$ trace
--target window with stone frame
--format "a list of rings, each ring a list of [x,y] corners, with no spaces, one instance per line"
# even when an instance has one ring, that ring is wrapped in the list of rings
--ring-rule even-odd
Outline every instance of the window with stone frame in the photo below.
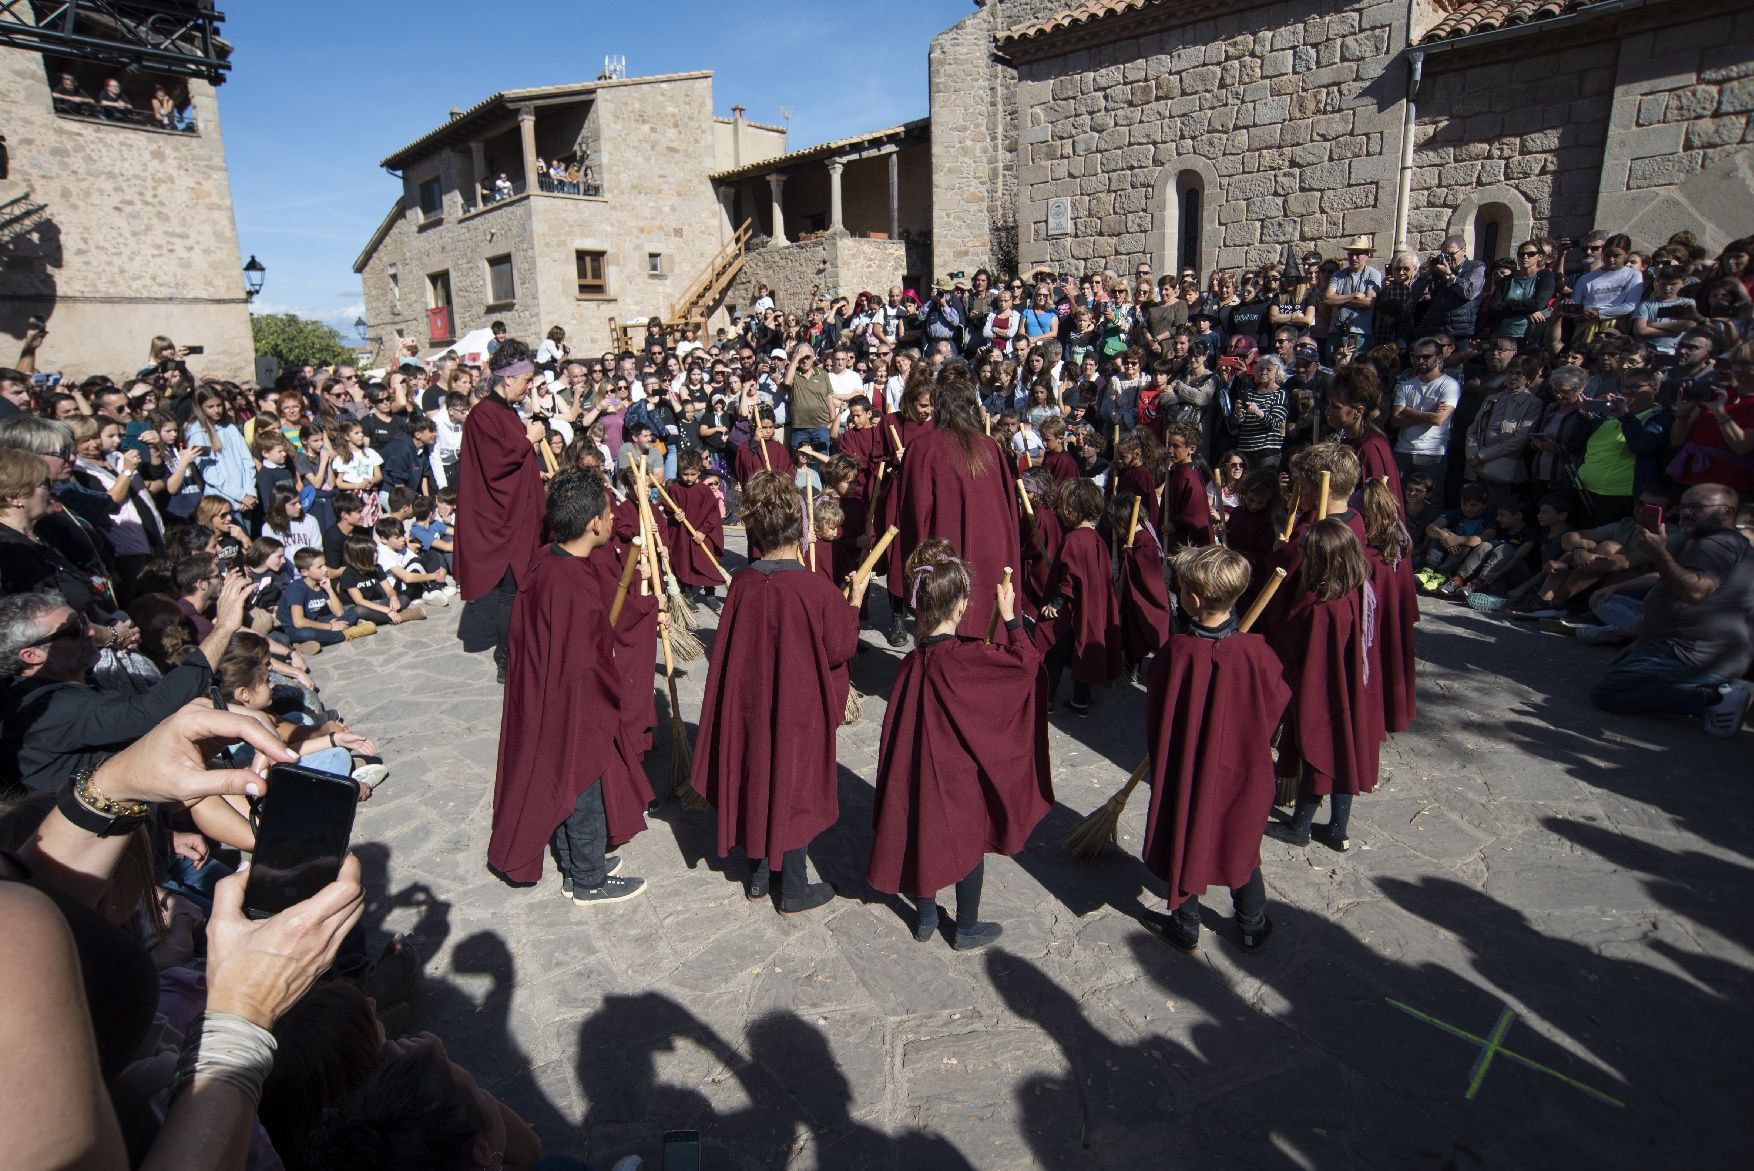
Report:
[[[516,287],[513,260],[509,253],[488,258],[486,262],[487,272],[488,304],[493,305],[505,305],[514,302],[516,298]]]
[[[54,113],[61,116],[193,135],[199,131],[186,80],[138,70],[126,70],[94,63],[45,55],[43,59]]]
[[[443,197],[442,180],[435,176],[419,182],[417,190],[418,202],[423,219],[431,219],[440,216],[443,211]]]
[[[606,276],[606,252],[591,250],[576,250],[575,255],[578,292],[579,297],[600,297],[608,295]]]

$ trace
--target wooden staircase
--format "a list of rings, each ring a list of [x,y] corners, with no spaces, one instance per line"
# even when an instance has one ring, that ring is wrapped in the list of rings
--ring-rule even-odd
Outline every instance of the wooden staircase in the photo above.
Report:
[[[745,265],[747,244],[753,233],[753,219],[743,221],[732,236],[694,277],[663,322],[666,344],[673,347],[685,328],[703,329],[707,318]],[[647,333],[644,320],[622,325],[611,317],[609,324],[611,346],[618,352],[636,349]]]

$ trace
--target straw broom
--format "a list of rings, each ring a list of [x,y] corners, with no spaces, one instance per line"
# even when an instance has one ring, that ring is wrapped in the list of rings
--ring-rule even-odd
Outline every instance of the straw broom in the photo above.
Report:
[[[557,461],[548,442],[545,440],[531,441],[539,454],[542,462],[547,473],[552,476],[558,471]]]
[[[664,591],[668,602],[674,634],[674,646],[677,657],[682,661],[694,661],[702,656],[705,649],[693,633],[697,625],[690,611],[690,607],[674,574],[666,544],[656,538],[655,516],[648,494],[642,490],[639,501],[644,519],[653,536],[653,543],[662,567]],[[648,471],[646,475],[652,484],[658,483],[657,475]]]
[[[898,527],[891,524],[879,538],[853,575],[853,582],[859,583],[872,576],[873,568],[886,551],[889,545],[899,533]],[[849,602],[853,592],[853,583],[848,584],[844,592]]]
[[[692,752],[681,712],[674,674],[673,651],[670,628],[661,628],[671,722],[670,783],[673,793],[685,809],[697,811],[710,809],[711,805],[690,783],[692,772]]]
[[[1132,772],[1124,786],[1095,811],[1079,822],[1062,840],[1062,849],[1073,857],[1087,859],[1098,857],[1110,846],[1115,845],[1118,822],[1132,792],[1150,771],[1150,756],[1146,757]],[[1239,627],[1239,632],[1246,633],[1250,629],[1285,578],[1285,570],[1278,568],[1248,611]]]
[[[661,483],[653,482],[661,499],[685,529],[691,538],[704,553],[713,567],[728,585],[732,582],[732,576],[723,566],[713,554],[704,537],[692,524]]]
[[[990,645],[994,640],[1000,623],[1000,612],[996,603],[990,617],[985,642]],[[1013,573],[1012,567],[1006,566],[1003,570],[1001,589],[1010,585],[1012,581]]]

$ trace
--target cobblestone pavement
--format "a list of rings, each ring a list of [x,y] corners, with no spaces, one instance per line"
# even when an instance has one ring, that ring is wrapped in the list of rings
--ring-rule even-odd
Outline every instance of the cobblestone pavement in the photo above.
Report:
[[[537,888],[511,889],[484,867],[501,699],[489,657],[461,653],[454,608],[315,660],[328,696],[382,747],[394,772],[358,819],[374,940],[403,930],[428,959],[416,1020],[534,1125],[548,1146],[606,1166],[628,1152],[654,1165],[664,1129],[699,1129],[710,1168],[1534,1167],[1554,1159],[1585,1167],[1745,1166],[1749,1103],[1751,819],[1744,805],[1754,734],[1719,742],[1680,722],[1603,717],[1585,696],[1606,652],[1447,606],[1428,613],[1419,633],[1421,718],[1385,748],[1383,786],[1355,806],[1352,854],[1265,843],[1264,868],[1276,930],[1267,950],[1251,958],[1236,948],[1224,891],[1207,897],[1205,945],[1189,957],[1148,935],[1137,916],[1162,907],[1160,888],[1133,856],[1072,863],[1057,848],[1064,831],[1113,792],[1142,753],[1142,689],[1103,691],[1090,719],[1055,715],[1052,742],[1059,804],[1016,860],[989,859],[983,916],[1004,923],[1004,940],[984,954],[913,942],[908,907],[863,884],[882,696],[899,660],[872,630],[854,671],[866,718],[840,735],[842,822],[812,846],[812,863],[842,896],[829,910],[789,921],[742,898],[742,868],[713,859],[711,818],[667,803],[622,854],[650,888],[629,902],[587,911],[562,898],[553,873]],[[687,664],[680,702],[693,731],[705,661]],[[1122,825],[1122,847],[1137,850],[1145,800],[1137,795]],[[659,787],[669,775],[664,727],[647,768]]]

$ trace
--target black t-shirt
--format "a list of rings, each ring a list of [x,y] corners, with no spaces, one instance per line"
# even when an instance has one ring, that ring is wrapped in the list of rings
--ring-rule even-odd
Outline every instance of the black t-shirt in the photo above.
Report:
[[[1257,339],[1265,327],[1266,317],[1272,302],[1266,299],[1257,299],[1238,304],[1231,309],[1229,321],[1229,331],[1232,336],[1241,335]]]
[[[345,563],[344,555],[346,539],[349,534],[342,531],[338,522],[322,532],[322,545],[326,563],[331,570],[343,567]],[[359,531],[357,525],[354,531]]]
[[[350,599],[349,589],[359,588],[362,597],[368,601],[383,604],[388,601],[384,586],[386,575],[382,569],[375,567],[368,573],[364,573],[350,566],[343,571],[338,581],[338,591],[345,600]]]
[[[369,413],[360,420],[360,424],[371,446],[381,453],[385,447],[400,429],[394,417],[388,421],[381,419],[374,413]]]
[[[678,432],[674,442],[679,451],[703,451],[705,446],[699,431],[704,418],[697,415],[694,419],[683,418],[677,421]]]

